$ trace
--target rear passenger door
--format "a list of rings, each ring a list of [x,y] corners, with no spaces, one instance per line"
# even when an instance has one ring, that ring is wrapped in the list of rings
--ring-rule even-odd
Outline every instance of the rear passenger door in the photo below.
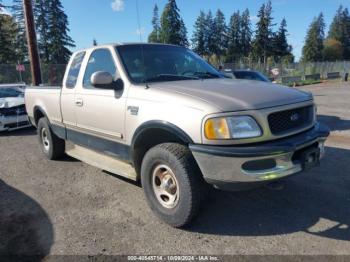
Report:
[[[78,84],[78,79],[82,77],[82,70],[81,70],[84,59],[86,52],[80,52],[75,54],[71,62],[68,66],[68,71],[67,75],[63,84],[61,96],[61,103],[62,121],[64,125],[68,128],[75,128],[77,123],[76,122],[76,113],[75,98],[75,94],[76,88]]]
[[[77,129],[84,134],[100,138],[111,141],[118,142],[123,141],[125,110],[126,97],[124,93],[117,95],[115,90],[109,89],[98,89],[92,86],[91,81],[91,77],[95,72],[102,71],[110,73],[116,81],[119,75],[116,65],[116,55],[114,49],[102,48],[93,50],[89,55],[81,85],[77,88],[75,96],[75,102],[77,122]]]

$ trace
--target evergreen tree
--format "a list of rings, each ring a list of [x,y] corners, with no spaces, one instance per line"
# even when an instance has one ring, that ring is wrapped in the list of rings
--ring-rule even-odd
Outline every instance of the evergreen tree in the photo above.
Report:
[[[274,54],[275,61],[280,62],[283,57],[291,55],[292,47],[288,44],[287,37],[287,23],[285,19],[283,19],[281,23],[278,31],[275,35],[274,40],[273,38],[274,52],[273,50]]]
[[[60,0],[50,0],[49,4],[48,23],[48,48],[50,55],[50,63],[55,64],[66,64],[71,56],[71,52],[68,47],[75,47],[74,42],[68,34],[69,30],[68,25],[68,20],[67,16],[64,11]]]
[[[179,45],[184,46],[188,46],[187,34],[187,30],[183,21],[179,13],[179,9],[178,8],[175,0],[169,0],[165,7],[161,17],[161,25],[160,36],[161,42],[171,44]]]
[[[305,42],[305,44],[302,51],[303,55],[302,56],[302,60],[306,62],[311,62],[322,61],[323,56],[324,40],[324,32],[325,26],[323,14],[321,13],[318,17],[314,19],[309,28],[307,34]]]
[[[157,5],[156,4],[153,11],[153,15],[152,22],[153,30],[149,36],[148,41],[148,42],[153,43],[159,43],[160,41],[160,24],[158,10],[159,10]]]
[[[259,11],[258,16],[259,20],[257,24],[256,37],[254,41],[253,48],[253,54],[256,59],[262,62],[266,63],[269,56],[273,54],[273,48],[272,41],[273,35],[272,26],[274,26],[273,22],[272,13],[272,5],[270,0],[267,4],[263,4]]]
[[[237,61],[241,58],[242,54],[241,49],[242,51],[241,40],[241,28],[242,30],[241,23],[241,18],[240,13],[241,12],[237,11],[231,17],[229,25],[228,34],[228,45],[227,56],[226,58],[227,62],[232,62]]]
[[[38,40],[38,44],[39,54],[42,62],[47,63],[48,63],[50,59],[49,44],[49,21],[48,14],[50,14],[49,3],[49,1],[45,0],[34,0],[34,12],[36,27],[36,31]]]
[[[211,11],[209,9],[209,11],[206,16],[205,21],[205,32],[206,30],[205,39],[205,48],[207,55],[211,56],[211,55],[215,54],[216,49],[215,42],[215,28],[214,19]]]
[[[12,17],[4,14],[0,14],[0,64],[13,64],[17,63],[17,58],[15,46],[17,40],[16,35],[17,37],[17,27],[16,23]]]
[[[17,58],[19,62],[24,62],[28,61],[28,52],[26,36],[25,20],[24,18],[23,1],[21,0],[13,0],[13,4],[11,8],[17,25],[17,34],[15,46],[16,46],[16,52]]]
[[[350,59],[350,17],[348,9],[346,7],[345,9],[341,6],[340,6],[337,11],[331,24],[327,39],[333,39],[338,41],[341,43],[343,52],[342,57],[343,59],[348,60]]]
[[[213,40],[214,48],[213,52],[221,62],[221,56],[225,54],[227,49],[227,28],[224,15],[220,9],[218,9],[216,13],[215,17],[213,21]]]
[[[194,26],[194,31],[192,39],[192,47],[195,52],[200,55],[203,56],[207,55],[206,46],[206,38],[207,40],[206,33],[206,16],[204,12],[200,10],[200,14],[197,19]]]
[[[240,37],[240,41],[242,56],[244,57],[248,57],[251,51],[252,33],[250,18],[250,14],[248,9],[246,9],[242,14],[240,22],[240,33],[241,33]]]

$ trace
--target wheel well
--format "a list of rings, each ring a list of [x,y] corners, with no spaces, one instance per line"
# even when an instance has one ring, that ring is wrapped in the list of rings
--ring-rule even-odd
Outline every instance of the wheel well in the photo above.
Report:
[[[189,145],[189,141],[188,141],[174,132],[161,128],[149,128],[138,135],[133,144],[132,149],[132,153],[131,155],[135,170],[136,170],[138,177],[140,177],[142,161],[147,151],[157,145],[164,143],[177,143],[185,145]]]
[[[46,117],[46,116],[40,108],[35,108],[34,111],[34,117],[35,125],[37,126],[40,119],[44,117]]]

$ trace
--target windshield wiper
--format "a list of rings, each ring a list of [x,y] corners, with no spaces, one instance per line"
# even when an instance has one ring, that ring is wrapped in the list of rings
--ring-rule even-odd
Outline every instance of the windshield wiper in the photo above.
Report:
[[[187,76],[171,74],[160,74],[154,77],[148,78],[143,80],[144,83],[150,82],[165,81],[170,81],[187,80],[197,80],[200,78],[196,76]]]
[[[199,77],[203,79],[206,78],[221,78],[219,74],[208,72],[194,72],[194,75]]]

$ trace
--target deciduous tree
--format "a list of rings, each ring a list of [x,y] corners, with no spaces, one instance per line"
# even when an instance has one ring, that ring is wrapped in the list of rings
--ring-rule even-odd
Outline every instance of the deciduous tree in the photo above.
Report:
[[[349,60],[350,58],[350,17],[348,9],[346,7],[345,9],[341,6],[340,6],[337,11],[330,26],[330,27],[327,38],[339,41],[341,44],[343,53],[342,55],[342,59]],[[332,42],[331,40],[329,43]]]
[[[341,42],[337,40],[332,38],[329,38],[325,40],[323,52],[323,57],[325,61],[332,61],[341,60],[343,57],[343,47]]]

